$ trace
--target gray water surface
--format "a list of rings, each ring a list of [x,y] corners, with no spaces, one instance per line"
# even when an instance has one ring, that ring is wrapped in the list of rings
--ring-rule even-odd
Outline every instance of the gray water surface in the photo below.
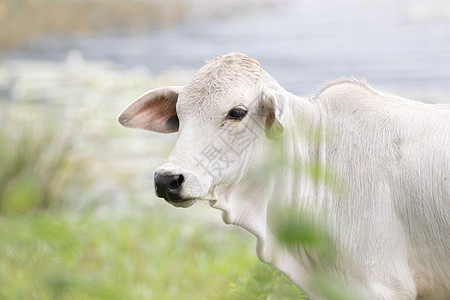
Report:
[[[104,34],[89,38],[46,38],[23,49],[3,54],[2,59],[20,59],[27,58],[53,60],[64,60],[67,52],[74,48],[80,50],[87,60],[109,60],[127,67],[144,65],[156,74],[171,69],[199,69],[206,60],[225,53],[239,51],[253,57],[287,89],[298,94],[309,94],[318,89],[325,80],[353,76],[366,79],[374,86],[393,87],[401,90],[414,89],[436,89],[450,92],[450,18],[444,18],[437,14],[429,13],[440,7],[421,7],[406,5],[407,1],[393,0],[368,1],[344,0],[339,1],[325,0],[305,0],[301,1],[287,1],[282,5],[264,11],[250,12],[224,18],[201,18],[188,21],[169,28],[155,29],[142,36],[134,36],[115,34]]]

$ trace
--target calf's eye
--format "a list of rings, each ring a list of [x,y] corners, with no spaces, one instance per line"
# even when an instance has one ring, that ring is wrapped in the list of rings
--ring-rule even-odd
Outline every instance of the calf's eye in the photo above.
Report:
[[[247,113],[247,110],[237,107],[239,108],[234,108],[229,111],[227,116],[226,119],[229,120],[238,120],[238,121],[243,119]]]

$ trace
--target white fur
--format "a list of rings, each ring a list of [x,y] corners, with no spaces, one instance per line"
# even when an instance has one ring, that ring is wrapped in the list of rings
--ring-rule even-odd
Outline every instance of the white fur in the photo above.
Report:
[[[223,210],[223,221],[241,226],[257,236],[257,254],[262,261],[272,264],[312,297],[318,297],[310,284],[310,277],[318,268],[332,270],[333,276],[362,295],[363,299],[450,299],[450,107],[420,103],[377,91],[357,80],[332,81],[313,97],[306,99],[289,94],[252,59],[240,54],[229,54],[208,62],[179,94],[176,110],[180,123],[178,140],[166,163],[156,171],[162,173],[182,173],[186,178],[180,195],[189,200],[177,206],[190,206],[198,199],[210,200],[211,206]],[[281,208],[308,212],[313,219],[324,224],[332,238],[338,254],[331,264],[304,247],[288,248],[276,242],[272,226],[273,213]],[[229,160],[226,169],[217,172],[211,164],[209,174],[200,165],[198,161],[210,144]],[[279,154],[285,162],[272,172],[261,172],[261,166],[273,158],[273,149],[281,145]],[[236,154],[235,146],[220,138],[225,130],[234,133],[237,139],[252,142]],[[238,105],[248,107],[248,115],[240,122],[225,120],[228,111]],[[340,191],[328,186],[324,178],[329,170],[342,183]],[[322,180],[314,181],[306,169],[309,163],[320,167]],[[158,92],[150,91],[150,96]]]

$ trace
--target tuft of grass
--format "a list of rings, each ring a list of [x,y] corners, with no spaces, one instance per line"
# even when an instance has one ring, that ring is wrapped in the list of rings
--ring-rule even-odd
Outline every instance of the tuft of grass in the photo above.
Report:
[[[254,264],[251,269],[239,278],[239,280],[235,283],[230,284],[230,289],[223,299],[248,300],[279,299],[308,299],[306,295],[303,293],[281,273],[268,265],[262,264]]]
[[[9,106],[3,104],[2,121],[2,128],[0,132],[0,194],[0,215],[19,215],[25,213],[49,210],[57,210],[70,204],[66,201],[71,188],[80,188],[83,176],[87,176],[83,169],[84,165],[80,157],[76,153],[76,136],[68,128],[47,115],[51,110],[43,111],[34,105],[18,104]]]

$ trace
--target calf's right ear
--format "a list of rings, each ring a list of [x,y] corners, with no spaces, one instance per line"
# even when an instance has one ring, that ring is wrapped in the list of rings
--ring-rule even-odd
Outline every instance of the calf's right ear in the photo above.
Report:
[[[179,95],[183,88],[180,86],[170,86],[168,87],[163,87],[148,91],[134,101],[122,111],[118,118],[118,122],[125,127],[138,128],[163,133],[178,132],[179,122],[176,111],[176,105]]]
[[[265,132],[266,136],[270,139],[274,139],[283,133],[284,127],[282,120],[284,110],[285,102],[285,95],[279,92],[273,91],[268,91],[263,96],[263,110],[266,116],[265,119]]]

